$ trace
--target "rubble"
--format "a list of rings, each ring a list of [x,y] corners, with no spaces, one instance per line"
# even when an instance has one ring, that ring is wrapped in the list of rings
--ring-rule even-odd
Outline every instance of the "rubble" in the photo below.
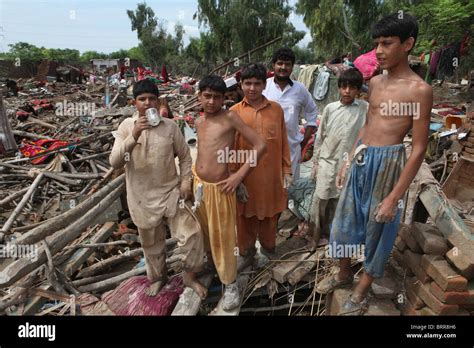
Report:
[[[5,99],[0,96],[0,127],[3,135],[0,150],[0,242],[18,249],[35,246],[37,258],[13,257],[0,261],[0,312],[9,315],[200,315],[227,314],[336,315],[350,289],[338,289],[332,295],[322,296],[314,292],[314,285],[338,270],[337,261],[327,256],[327,246],[321,245],[315,250],[308,249],[300,219],[289,209],[282,213],[278,226],[276,259],[266,262],[262,258],[242,271],[238,278],[243,296],[241,306],[229,314],[220,310],[221,286],[212,272],[201,275],[200,281],[209,288],[209,297],[202,302],[191,288],[185,288],[180,277],[181,265],[176,240],[167,238],[167,263],[170,279],[163,292],[152,301],[142,296],[147,283],[143,258],[137,231],[127,211],[123,173],[111,169],[108,159],[113,142],[113,133],[123,119],[132,115],[135,109],[129,102],[131,77],[124,82],[115,77],[106,84],[104,76],[98,75],[93,83],[82,84],[52,81],[45,74],[48,64],[39,68],[38,80],[16,80],[17,96],[7,91]],[[462,102],[450,103],[441,100],[432,109],[432,129],[429,152],[408,193],[401,226],[385,277],[374,282],[369,293],[369,315],[469,315],[474,309],[474,246],[473,241],[474,213],[473,194],[474,144],[472,116]],[[200,104],[195,95],[196,80],[187,77],[171,79],[166,84],[150,73],[157,82],[162,96],[160,103],[181,127],[194,157],[196,140],[193,124],[200,111]],[[352,259],[352,271],[358,275],[362,271],[363,257]],[[302,177],[307,176],[311,170],[309,162],[302,163]],[[410,139],[406,139],[407,153],[410,154]],[[131,303],[123,301],[124,297],[134,298]],[[232,60],[215,71],[232,64]]]

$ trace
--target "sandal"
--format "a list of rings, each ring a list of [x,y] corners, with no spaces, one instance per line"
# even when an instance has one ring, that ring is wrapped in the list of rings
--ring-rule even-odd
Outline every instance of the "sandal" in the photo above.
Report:
[[[361,302],[357,302],[352,298],[352,294],[351,294],[342,306],[339,315],[344,316],[361,316],[367,311],[368,307],[368,302],[367,298],[364,298]]]
[[[322,280],[315,289],[316,292],[320,294],[327,294],[335,290],[335,289],[343,287],[347,285],[351,285],[353,282],[353,277],[352,275],[349,277],[343,280],[338,281],[336,278],[336,275],[332,275]]]

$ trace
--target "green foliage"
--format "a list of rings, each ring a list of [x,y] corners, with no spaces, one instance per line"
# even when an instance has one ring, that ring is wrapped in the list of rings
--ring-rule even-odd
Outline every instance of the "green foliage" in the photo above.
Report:
[[[304,32],[295,30],[289,19],[292,8],[287,0],[269,0],[265,1],[251,0],[198,0],[198,10],[195,15],[198,19],[200,26],[208,28],[217,45],[217,54],[221,61],[227,61],[237,56],[280,36],[284,37],[283,41],[277,45],[287,45],[292,47],[304,37]],[[270,50],[257,52],[251,56],[251,60],[260,60],[267,57]]]
[[[43,47],[39,48],[31,44],[24,42],[20,42],[9,45],[10,48],[5,57],[8,59],[14,60],[19,58],[21,61],[25,61],[34,63],[38,63],[45,59],[45,48]]]
[[[386,15],[400,10],[414,15],[419,23],[419,36],[412,54],[416,54],[441,47],[460,40],[466,32],[474,33],[474,2],[467,0],[404,0],[400,1],[390,0],[383,1],[377,0],[360,1],[356,0],[297,0],[296,11],[303,16],[304,22],[310,30],[313,38],[312,45],[320,62],[349,52],[356,56],[372,48],[371,28],[376,21]]]

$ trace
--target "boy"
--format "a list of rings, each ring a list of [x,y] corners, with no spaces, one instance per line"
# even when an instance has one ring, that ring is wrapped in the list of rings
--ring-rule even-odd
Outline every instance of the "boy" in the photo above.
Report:
[[[264,139],[267,146],[267,152],[256,165],[253,171],[243,181],[249,196],[246,203],[238,203],[237,231],[239,252],[245,259],[245,263],[252,260],[256,254],[255,243],[258,237],[264,255],[271,258],[275,250],[275,245],[277,225],[279,215],[287,206],[287,189],[291,183],[291,165],[288,141],[283,110],[278,103],[268,100],[262,93],[266,85],[266,68],[260,64],[249,64],[242,69],[241,78],[244,100],[230,108],[237,113],[246,125],[251,127]],[[248,142],[240,134],[236,135],[236,151],[244,151],[250,149]]]
[[[168,224],[172,234],[177,240],[183,254],[183,279],[186,286],[192,287],[203,300],[207,295],[207,289],[198,282],[195,275],[202,267],[204,256],[202,233],[199,224],[186,205],[178,207],[178,199],[191,199],[191,166],[192,162],[189,149],[176,123],[170,119],[162,118],[156,127],[150,126],[146,117],[146,109],[159,107],[159,90],[152,81],[145,79],[135,83],[133,91],[137,110],[133,116],[124,120],[115,133],[115,141],[110,157],[110,163],[116,170],[125,166],[127,199],[131,217],[138,229],[144,253],[147,275],[151,283],[147,291],[148,296],[155,296],[166,283],[167,278],[165,241],[166,235],[164,223]],[[179,159],[181,183],[176,171],[175,154]]]
[[[236,173],[230,174],[228,165],[231,160],[230,158],[222,158],[222,154],[229,153],[229,149],[233,149],[235,133],[239,132],[251,144],[256,154],[256,161],[263,154],[266,148],[265,144],[255,131],[243,123],[235,112],[222,109],[226,87],[224,80],[217,75],[210,75],[202,79],[199,83],[199,98],[205,115],[196,121],[196,126],[198,141],[198,151],[194,174],[196,205],[199,201],[197,214],[205,235],[206,250],[211,250],[213,260],[220,279],[225,286],[223,301],[223,310],[230,310],[240,305],[240,295],[236,279],[236,230],[236,195],[235,190],[249,172],[252,164],[248,160]]]
[[[324,109],[314,145],[313,166],[311,177],[316,183],[311,210],[308,236],[310,240],[310,245],[312,249],[316,248],[322,235],[329,236],[329,228],[335,213],[340,191],[336,186],[336,176],[338,171],[344,163],[344,158],[348,156],[359,132],[365,123],[368,106],[367,102],[355,98],[359,95],[363,82],[363,77],[357,68],[351,68],[342,72],[338,80],[340,100],[329,104]]]
[[[402,12],[387,16],[375,24],[372,34],[376,48],[376,55],[382,69],[386,69],[389,74],[377,76],[371,79],[368,93],[369,107],[366,124],[361,130],[351,152],[353,161],[349,171],[348,180],[341,194],[333,222],[330,239],[330,246],[336,250],[338,246],[347,247],[365,245],[364,273],[353,292],[342,306],[341,315],[361,315],[367,308],[366,295],[374,279],[382,276],[397,234],[402,206],[399,202],[415,176],[423,160],[428,140],[430,113],[433,97],[432,88],[410,69],[407,56],[414,46],[418,32],[418,25],[415,18]],[[340,270],[337,275],[327,278],[317,286],[316,291],[320,293],[326,293],[346,284],[351,284],[353,278],[350,267],[350,253],[346,253],[340,261]],[[412,129],[413,150],[407,162],[402,140]],[[350,160],[341,169],[336,183],[341,187]]]

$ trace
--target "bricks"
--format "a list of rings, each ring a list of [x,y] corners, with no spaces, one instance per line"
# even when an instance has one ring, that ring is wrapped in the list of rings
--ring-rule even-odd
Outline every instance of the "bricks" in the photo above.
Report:
[[[460,274],[469,280],[474,278],[474,264],[464,250],[460,248],[455,247],[448,251],[446,255],[446,259],[458,270]]]
[[[398,250],[403,252],[407,247],[406,242],[401,239],[400,236],[397,236],[397,237],[394,244],[395,246]]]
[[[406,270],[406,275],[410,277],[413,276],[414,276],[414,274],[406,261],[404,256],[403,253],[396,249],[393,249],[392,254],[393,259],[397,262],[399,266],[405,270]]]
[[[392,299],[397,297],[398,287],[394,280],[386,276],[382,278],[375,279],[371,285],[371,289],[375,297],[379,299]]]
[[[458,313],[459,305],[445,304],[438,300],[430,291],[430,285],[426,284],[416,283],[416,290],[415,294],[419,296],[427,306],[431,308],[435,314],[440,315],[454,315]]]
[[[414,253],[411,250],[407,249],[403,254],[406,262],[409,267],[419,280],[423,283],[427,283],[431,281],[431,279],[425,270],[420,267],[420,264],[422,259],[422,255]]]
[[[429,225],[415,222],[412,226],[410,231],[413,237],[421,248],[425,254],[441,255],[445,255],[448,250],[447,242],[439,230],[434,226]]]
[[[409,301],[414,309],[420,309],[425,306],[425,303],[415,294],[418,290],[417,279],[415,278],[410,278],[406,280],[406,300]]]
[[[443,291],[464,291],[467,286],[467,279],[461,276],[455,271],[450,267],[446,260],[438,256],[430,255],[423,255],[421,259],[421,267],[439,286]]]
[[[436,315],[430,308],[425,306],[421,308],[418,309],[414,308],[413,303],[412,305],[410,301],[407,301],[407,302],[402,310],[402,315],[407,316],[434,316]]]
[[[446,292],[441,289],[434,281],[430,285],[430,290],[433,295],[442,302],[448,304],[474,304],[474,289],[468,290],[462,292],[450,291]]]
[[[421,247],[419,246],[417,242],[412,235],[410,231],[411,230],[410,226],[404,225],[403,225],[399,230],[398,234],[411,250],[416,253],[421,253],[422,251]]]

